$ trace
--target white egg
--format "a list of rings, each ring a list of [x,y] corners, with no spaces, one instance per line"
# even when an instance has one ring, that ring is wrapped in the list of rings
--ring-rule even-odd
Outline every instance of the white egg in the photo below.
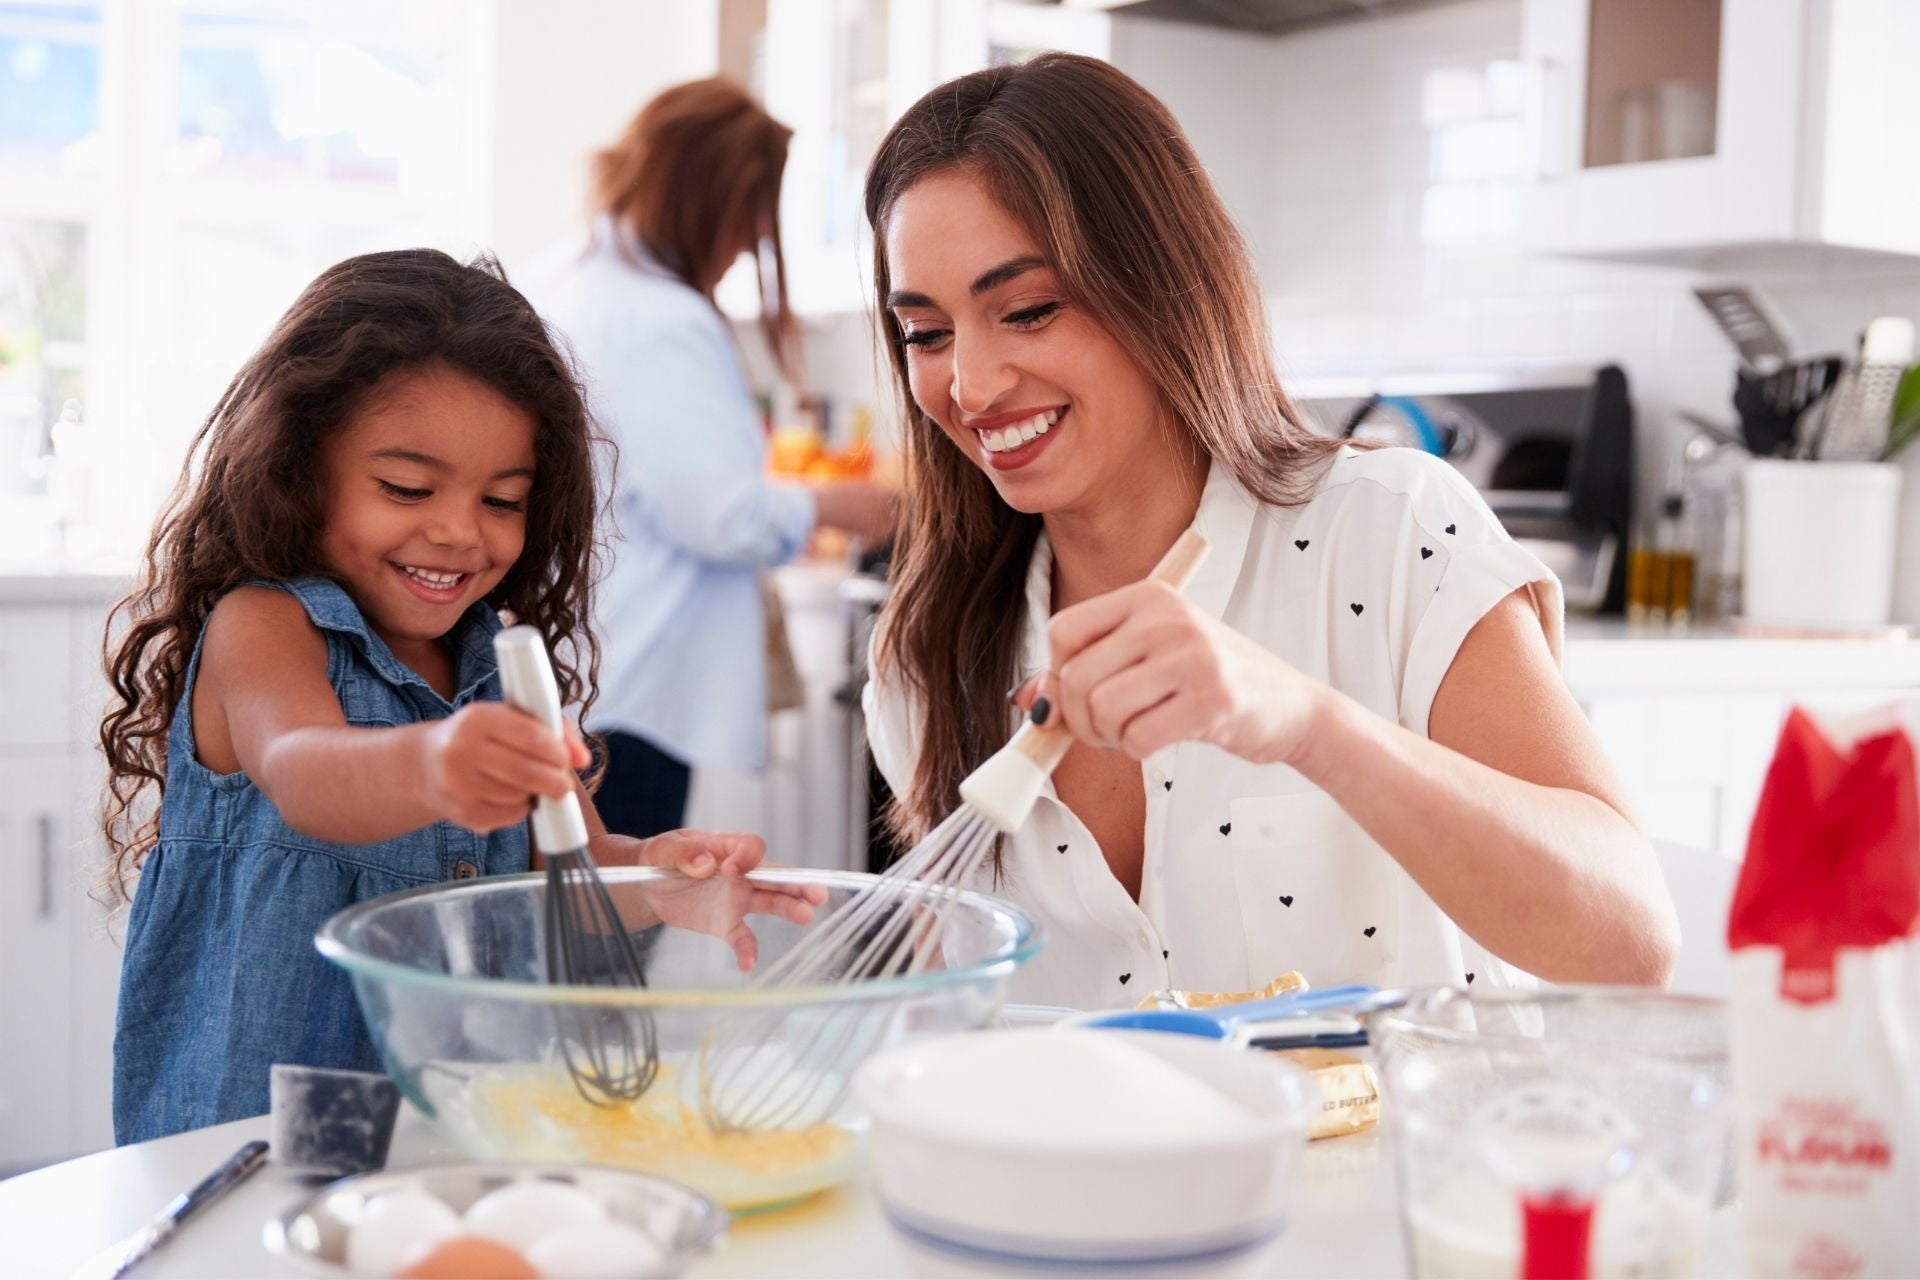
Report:
[[[460,1217],[441,1200],[423,1191],[403,1190],[376,1196],[365,1205],[348,1235],[346,1260],[349,1269],[358,1275],[391,1276],[416,1249],[454,1234],[460,1228]]]
[[[664,1254],[649,1236],[633,1227],[612,1220],[576,1226],[544,1235],[527,1252],[528,1260],[542,1275],[580,1280],[636,1280],[654,1273]]]
[[[465,1213],[465,1226],[471,1232],[509,1245],[525,1253],[544,1235],[577,1225],[600,1222],[607,1218],[604,1206],[598,1198],[573,1186],[548,1180],[529,1180],[503,1186],[477,1200]]]

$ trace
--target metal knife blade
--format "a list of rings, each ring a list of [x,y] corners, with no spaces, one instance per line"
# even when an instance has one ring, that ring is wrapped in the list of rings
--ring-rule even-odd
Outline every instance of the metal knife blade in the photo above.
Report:
[[[112,1273],[112,1280],[120,1280],[166,1242],[187,1219],[217,1199],[264,1164],[268,1153],[268,1143],[256,1140],[245,1144],[231,1157],[190,1190],[177,1197],[160,1211],[155,1218],[129,1238],[119,1262]]]

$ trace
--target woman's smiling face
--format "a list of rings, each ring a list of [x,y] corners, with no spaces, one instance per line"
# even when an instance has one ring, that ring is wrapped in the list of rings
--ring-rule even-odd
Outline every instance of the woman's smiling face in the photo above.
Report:
[[[1007,504],[1026,513],[1080,512],[1112,501],[1140,480],[1139,468],[1157,464],[1169,446],[1155,387],[1112,337],[1064,294],[1060,280],[1027,230],[971,174],[945,169],[920,179],[898,199],[886,224],[885,248],[891,285],[887,305],[903,336],[911,392],[918,406],[988,475]]]

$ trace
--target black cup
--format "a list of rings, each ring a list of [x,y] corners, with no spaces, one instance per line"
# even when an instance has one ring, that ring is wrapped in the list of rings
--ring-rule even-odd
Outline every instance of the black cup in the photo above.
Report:
[[[384,1167],[398,1109],[400,1093],[385,1074],[289,1064],[273,1064],[270,1070],[270,1146],[274,1163],[292,1173],[331,1177],[367,1172]]]

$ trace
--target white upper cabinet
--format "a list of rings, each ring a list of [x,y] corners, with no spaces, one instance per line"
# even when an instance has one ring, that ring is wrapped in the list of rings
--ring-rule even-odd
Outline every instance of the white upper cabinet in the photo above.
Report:
[[[1865,253],[1920,254],[1920,131],[1914,127],[1909,73],[1920,54],[1920,5],[1907,0],[1525,0],[1523,46],[1537,89],[1532,117],[1539,159],[1527,206],[1527,240],[1540,252],[1663,262],[1720,269],[1812,264]]]

